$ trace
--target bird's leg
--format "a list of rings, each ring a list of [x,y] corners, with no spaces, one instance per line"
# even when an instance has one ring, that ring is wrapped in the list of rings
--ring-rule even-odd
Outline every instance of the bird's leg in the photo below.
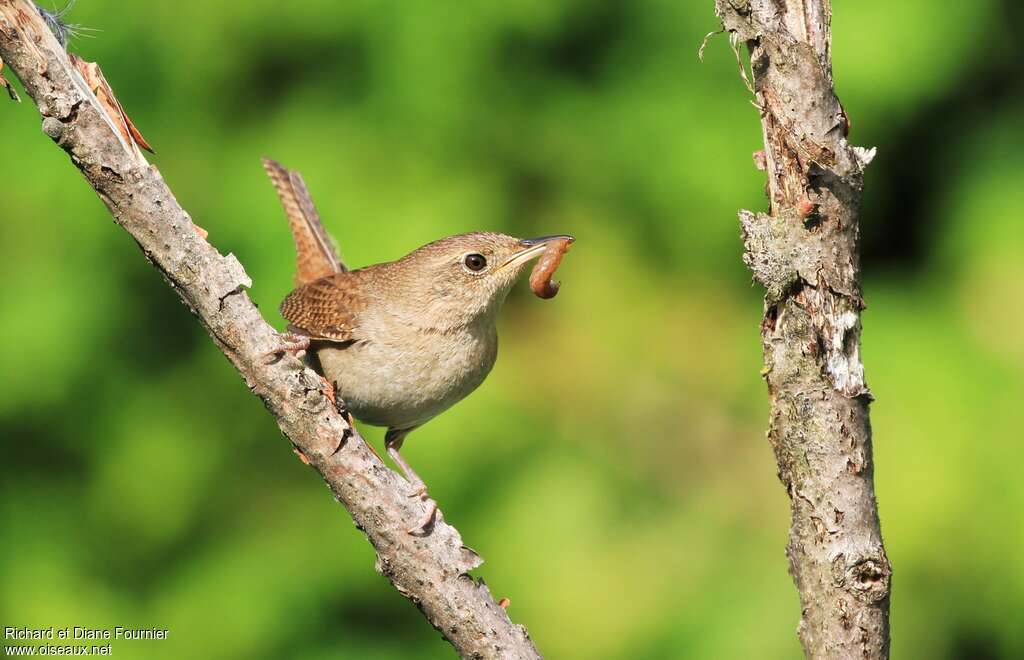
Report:
[[[406,479],[413,488],[413,494],[409,497],[416,497],[427,504],[427,512],[417,526],[407,530],[410,535],[426,535],[438,508],[436,502],[428,496],[426,487],[424,482],[401,456],[399,451],[407,434],[414,428],[400,429],[389,428],[385,436],[385,445],[388,454],[402,471]]]
[[[415,427],[407,429],[399,429],[389,428],[385,436],[385,444],[387,452],[402,471],[406,479],[414,489],[414,496],[420,496],[426,492],[426,488],[424,482],[401,456],[399,452],[405,438]]]

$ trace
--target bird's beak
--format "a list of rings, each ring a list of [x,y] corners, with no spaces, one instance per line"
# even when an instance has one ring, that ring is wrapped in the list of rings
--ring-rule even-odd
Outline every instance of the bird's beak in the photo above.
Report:
[[[574,237],[567,235],[553,235],[542,237],[523,239],[519,241],[519,245],[523,247],[523,249],[514,253],[508,260],[502,264],[500,268],[513,267],[518,266],[538,256],[546,250],[549,243],[553,241],[562,240],[567,240],[570,244],[575,241]]]

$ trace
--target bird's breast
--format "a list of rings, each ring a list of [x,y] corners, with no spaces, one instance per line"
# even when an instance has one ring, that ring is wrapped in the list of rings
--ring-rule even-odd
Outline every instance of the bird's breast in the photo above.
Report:
[[[340,395],[358,419],[369,424],[399,428],[407,428],[424,423],[463,398],[479,386],[493,367],[497,353],[497,336],[493,323],[441,332],[398,324],[386,324],[381,328],[365,327],[360,329],[367,337],[346,347],[327,345],[317,351],[325,376],[337,386]]]

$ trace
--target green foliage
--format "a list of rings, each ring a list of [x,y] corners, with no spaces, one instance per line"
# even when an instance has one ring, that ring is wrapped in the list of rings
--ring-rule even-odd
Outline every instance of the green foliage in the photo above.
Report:
[[[540,302],[520,286],[502,315],[502,356],[486,385],[465,402],[411,436],[407,453],[449,518],[488,561],[479,572],[548,656],[558,658],[796,658],[798,605],[783,555],[789,511],[764,434],[767,412],[757,334],[761,300],[741,262],[736,210],[766,206],[749,154],[761,147],[758,123],[723,37],[713,39],[700,66],[695,49],[715,24],[711,1],[328,2],[138,3],[88,0],[70,18],[101,31],[72,45],[86,59],[98,61],[134,120],[160,154],[152,159],[217,248],[237,254],[255,283],[251,294],[269,316],[290,287],[293,251],[280,208],[258,162],[265,153],[301,171],[350,265],[388,260],[439,236],[481,228],[525,235],[571,232],[579,241],[560,271],[564,290],[554,302]],[[0,508],[0,621],[4,625],[154,626],[171,629],[166,642],[121,642],[114,654],[152,658],[447,658],[452,652],[372,568],[373,552],[311,471],[296,460],[264,410],[38,126],[32,105],[1,103],[0,265],[2,346]],[[1007,2],[934,3],[867,0],[835,6],[835,77],[858,144],[880,147],[867,176],[864,227],[867,301],[863,352],[872,389],[877,491],[894,578],[894,658],[1023,657],[1024,560],[1018,519],[1024,500],[1018,465],[1024,362],[1021,338],[1023,96],[1012,45],[1020,11]]]

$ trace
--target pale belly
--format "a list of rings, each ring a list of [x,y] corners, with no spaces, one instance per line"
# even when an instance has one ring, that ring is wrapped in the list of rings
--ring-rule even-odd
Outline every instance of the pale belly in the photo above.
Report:
[[[356,418],[365,423],[399,429],[407,429],[424,423],[461,400],[480,385],[493,367],[497,352],[497,334],[492,326],[475,330],[465,329],[449,334],[424,334],[412,331],[406,335],[355,343],[347,347],[324,346],[316,351],[326,378],[336,385],[338,393]]]

